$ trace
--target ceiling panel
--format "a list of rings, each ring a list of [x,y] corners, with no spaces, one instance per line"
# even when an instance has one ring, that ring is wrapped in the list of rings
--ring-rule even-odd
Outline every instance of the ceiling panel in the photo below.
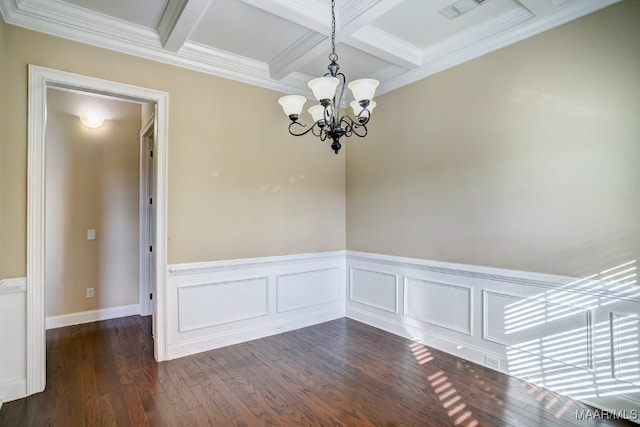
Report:
[[[270,61],[296,41],[305,35],[309,30],[277,16],[237,0],[215,0],[203,16],[190,37],[192,41],[254,59],[265,62]]]
[[[169,0],[70,0],[66,0],[67,3],[73,4],[106,15],[114,17],[145,27],[155,29],[158,25],[167,4]]]
[[[488,0],[454,19],[450,19],[443,15],[439,11],[456,2],[456,0],[439,0],[435,1],[413,0],[407,0],[386,14],[374,21],[373,25],[388,33],[422,49],[426,49],[430,45],[473,27],[521,6],[513,0]],[[407,16],[411,16],[413,18],[408,21]]]

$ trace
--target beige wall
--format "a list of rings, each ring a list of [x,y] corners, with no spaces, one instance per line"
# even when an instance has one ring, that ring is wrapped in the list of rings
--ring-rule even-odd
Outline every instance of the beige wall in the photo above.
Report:
[[[46,205],[45,268],[46,316],[67,314],[89,310],[135,304],[139,302],[139,137],[141,114],[141,105],[110,100],[102,100],[55,90],[49,90],[46,142],[46,170],[47,190]],[[90,129],[83,126],[77,116],[58,111],[56,104],[68,103],[69,98],[87,98],[80,102],[108,103],[113,111],[118,111],[118,118],[108,119],[99,129]],[[88,229],[96,229],[96,239],[89,241],[86,235]],[[86,299],[86,288],[94,288],[94,298]]]
[[[640,54],[640,1],[625,1],[553,30],[446,71],[380,97],[367,140],[348,146],[347,171],[347,249],[413,257],[551,273],[586,275],[640,256]]]
[[[5,33],[5,59],[7,76],[3,79],[7,95],[1,99],[8,106],[6,136],[1,143],[4,151],[0,164],[4,177],[2,184],[2,272],[3,277],[24,276],[26,261],[26,155],[27,129],[27,64],[33,64],[166,91],[170,93],[168,228],[168,261],[174,263],[275,255],[345,249],[344,156],[335,156],[326,145],[318,143],[313,137],[297,138],[288,135],[286,118],[277,103],[279,93],[216,77],[121,54],[53,37],[7,25]]]

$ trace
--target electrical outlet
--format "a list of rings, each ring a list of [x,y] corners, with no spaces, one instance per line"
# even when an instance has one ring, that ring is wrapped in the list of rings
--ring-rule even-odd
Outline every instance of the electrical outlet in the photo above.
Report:
[[[497,369],[501,368],[500,367],[500,360],[489,356],[485,355],[485,364],[490,367]]]
[[[86,291],[86,298],[93,298],[94,296],[94,288],[87,288]]]
[[[95,240],[96,238],[96,233],[95,229],[88,229],[87,232],[87,240]]]

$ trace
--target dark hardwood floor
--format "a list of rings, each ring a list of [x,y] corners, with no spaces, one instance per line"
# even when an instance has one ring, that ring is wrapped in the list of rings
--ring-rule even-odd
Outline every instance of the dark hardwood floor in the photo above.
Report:
[[[590,407],[499,373],[352,320],[342,319],[270,337],[158,364],[153,360],[149,318],[134,316],[125,318],[55,329],[47,332],[47,388],[45,392],[3,405],[0,411],[0,425],[6,426],[276,426],[572,426],[632,425],[623,421],[577,421],[575,412]]]

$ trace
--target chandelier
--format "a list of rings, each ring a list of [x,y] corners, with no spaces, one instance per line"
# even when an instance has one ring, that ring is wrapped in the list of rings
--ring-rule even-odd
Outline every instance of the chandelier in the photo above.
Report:
[[[352,81],[347,85],[345,75],[339,71],[338,56],[335,50],[335,34],[336,30],[335,7],[335,0],[331,0],[331,6],[332,28],[331,39],[332,52],[329,56],[330,63],[327,67],[329,71],[322,77],[313,79],[307,83],[319,103],[307,109],[315,123],[305,130],[307,126],[298,121],[307,98],[300,95],[290,95],[282,97],[278,101],[291,121],[288,128],[290,135],[301,136],[310,132],[322,141],[329,139],[331,143],[331,148],[337,155],[341,147],[340,139],[344,136],[348,137],[355,135],[359,137],[365,137],[368,131],[366,126],[369,122],[372,112],[376,105],[372,99],[379,82],[374,79],[361,79]],[[354,101],[350,103],[355,120],[349,116],[345,115],[341,116],[340,111],[346,85],[353,92]]]

